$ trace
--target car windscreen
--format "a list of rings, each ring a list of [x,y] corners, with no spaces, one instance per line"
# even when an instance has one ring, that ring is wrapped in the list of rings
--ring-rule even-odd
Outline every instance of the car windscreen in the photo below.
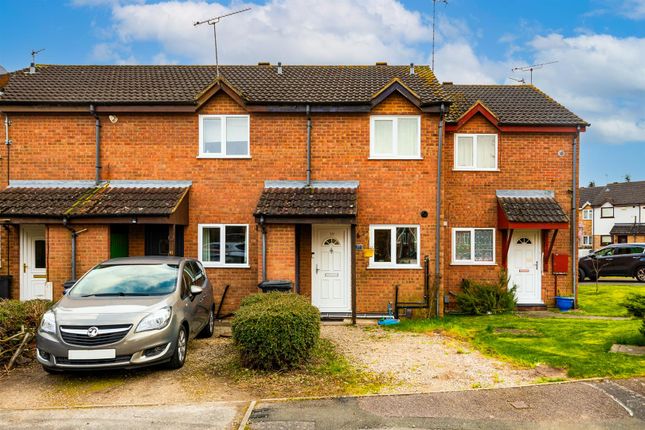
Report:
[[[69,294],[72,297],[113,296],[136,296],[165,295],[174,291],[176,286],[178,271],[178,265],[160,264],[130,264],[126,265],[99,265],[86,274],[71,290]]]

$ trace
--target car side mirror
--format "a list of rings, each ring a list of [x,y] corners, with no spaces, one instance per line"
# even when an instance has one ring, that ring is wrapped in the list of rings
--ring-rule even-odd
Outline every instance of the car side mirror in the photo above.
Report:
[[[194,296],[201,294],[203,292],[203,288],[199,286],[195,285],[192,285],[190,288],[191,294]]]

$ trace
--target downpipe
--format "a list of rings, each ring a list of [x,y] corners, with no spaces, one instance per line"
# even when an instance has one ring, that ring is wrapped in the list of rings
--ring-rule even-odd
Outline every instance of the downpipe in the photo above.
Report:
[[[306,182],[306,186],[311,188],[311,133],[312,125],[311,112],[310,105],[306,105],[307,129],[306,145],[307,149],[307,161]]]
[[[435,235],[436,239],[435,246],[435,280],[436,287],[435,308],[435,314],[436,318],[439,318],[440,312],[440,293],[441,271],[440,263],[441,241],[441,208],[442,202],[441,198],[442,174],[442,155],[444,128],[444,121],[445,107],[443,102],[440,107],[440,112],[438,130],[438,144],[437,167],[436,200],[435,229],[436,227]]]
[[[94,105],[90,105],[90,114],[94,116],[95,120],[95,184],[100,186],[101,178],[101,168],[102,168],[100,160],[101,148],[100,132],[101,126],[99,115],[97,113]]]
[[[571,254],[571,263],[572,289],[574,300],[574,309],[578,309],[578,296],[577,291],[578,287],[577,282],[578,282],[577,255],[577,197],[578,173],[577,169],[578,163],[578,150],[580,134],[580,126],[578,126],[577,131],[573,138],[572,145],[572,192],[570,230]]]
[[[267,279],[266,260],[266,227],[265,223],[264,216],[261,216],[259,224],[261,229],[261,248],[262,270],[262,282],[265,282]]]
[[[5,112],[5,118],[4,122],[5,128],[5,143],[7,154],[7,186],[9,186],[10,178],[10,150],[12,143],[12,141],[9,136],[9,129],[11,125],[11,121],[8,115]]]

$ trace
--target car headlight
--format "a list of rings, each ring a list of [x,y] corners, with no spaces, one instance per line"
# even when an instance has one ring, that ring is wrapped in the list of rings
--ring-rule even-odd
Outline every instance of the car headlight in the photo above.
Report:
[[[49,310],[43,315],[40,326],[40,331],[49,333],[56,334],[56,324],[55,315],[53,311]]]
[[[135,332],[140,332],[161,329],[165,327],[169,324],[172,312],[170,307],[165,307],[151,313],[142,319],[137,328]]]

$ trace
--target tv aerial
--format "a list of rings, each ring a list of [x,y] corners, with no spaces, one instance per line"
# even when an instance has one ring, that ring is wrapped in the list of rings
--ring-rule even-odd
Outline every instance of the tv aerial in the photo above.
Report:
[[[512,72],[523,71],[525,72],[528,71],[530,72],[530,84],[533,84],[533,71],[539,69],[543,68],[546,65],[557,63],[559,61],[552,61],[548,62],[542,63],[525,66],[515,67],[511,69]]]
[[[526,80],[524,78],[518,79],[513,77],[509,77],[507,78],[522,84],[526,84]]]
[[[240,10],[219,16],[214,17],[206,20],[201,21],[197,21],[193,24],[195,27],[204,24],[212,25],[213,27],[214,42],[215,48],[216,73],[217,78],[219,78],[218,48],[217,39],[216,26],[220,21],[223,18],[245,12],[251,10],[251,8],[246,8],[241,10]]]

